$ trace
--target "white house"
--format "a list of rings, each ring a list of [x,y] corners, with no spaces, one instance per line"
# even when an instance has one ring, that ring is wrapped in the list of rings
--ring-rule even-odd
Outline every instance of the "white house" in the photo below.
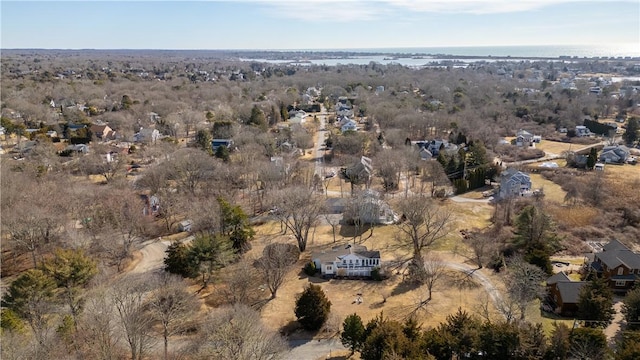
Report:
[[[346,220],[358,221],[363,224],[373,224],[390,225],[397,222],[401,219],[386,202],[382,200],[380,193],[370,189],[362,191],[361,195],[356,197],[350,201],[350,205],[343,215],[343,219]]]
[[[155,143],[160,138],[160,134],[158,130],[157,129],[145,128],[140,128],[140,130],[138,133],[134,134],[134,141],[140,143]]]
[[[514,168],[509,168],[501,174],[499,193],[499,197],[503,199],[507,198],[527,195],[531,192],[532,184],[529,175],[517,170]]]
[[[357,131],[357,124],[354,120],[350,120],[345,123],[345,124],[341,126],[341,132],[343,133],[347,131]]]
[[[323,277],[370,277],[372,270],[381,266],[380,251],[369,251],[365,246],[348,244],[334,247],[328,251],[323,251],[312,255],[313,262],[317,269],[319,269]]]

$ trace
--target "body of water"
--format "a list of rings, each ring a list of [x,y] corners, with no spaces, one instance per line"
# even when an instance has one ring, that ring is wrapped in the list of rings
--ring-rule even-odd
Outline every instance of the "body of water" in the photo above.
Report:
[[[438,55],[466,56],[479,57],[508,57],[531,58],[548,58],[571,57],[583,58],[604,57],[608,58],[613,57],[640,57],[640,44],[623,43],[625,44],[595,45],[556,45],[534,46],[488,46],[466,47],[440,47],[408,48],[365,48],[343,49],[324,49],[290,50],[294,51],[327,52],[355,52],[385,54]]]
[[[640,44],[618,44],[606,46],[562,46],[558,45],[546,46],[509,46],[487,47],[439,47],[419,48],[321,49],[295,50],[263,50],[272,53],[278,53],[277,58],[240,58],[245,61],[256,61],[282,64],[287,63],[298,65],[322,65],[333,66],[341,64],[367,65],[372,62],[386,65],[394,63],[416,68],[438,64],[445,64],[463,67],[471,63],[482,61],[489,62],[511,60],[515,61],[545,59],[550,59],[560,61],[570,61],[588,58],[623,59],[637,59],[640,63]],[[287,52],[291,52],[291,57],[287,56]]]

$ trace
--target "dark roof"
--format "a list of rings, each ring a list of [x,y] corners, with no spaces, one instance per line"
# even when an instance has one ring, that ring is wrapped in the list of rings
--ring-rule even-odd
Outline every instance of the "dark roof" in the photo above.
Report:
[[[628,250],[606,251],[596,254],[596,257],[600,259],[608,268],[612,269],[622,265],[630,269],[640,269],[640,255],[637,254],[627,249]]]
[[[570,303],[574,303],[574,304],[578,303],[579,295],[582,288],[586,283],[582,281],[578,282],[573,282],[558,282],[556,285],[561,297],[564,304]]]
[[[563,272],[559,272],[550,277],[546,280],[547,285],[550,285],[555,284],[559,282],[569,282],[572,280]]]
[[[358,251],[354,251],[354,253],[368,258],[380,258],[380,252],[378,251],[373,251],[362,250]]]
[[[610,241],[610,242],[603,246],[603,251],[620,250],[628,250],[628,247],[626,246],[618,240],[616,239],[615,239]]]
[[[595,262],[595,261],[591,263],[591,267],[597,272],[599,272],[603,271],[601,264],[599,262]]]

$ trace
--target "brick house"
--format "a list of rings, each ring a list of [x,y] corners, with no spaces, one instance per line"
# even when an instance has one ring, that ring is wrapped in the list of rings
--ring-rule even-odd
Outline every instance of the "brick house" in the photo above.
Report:
[[[620,293],[624,293],[633,287],[640,275],[640,254],[634,252],[618,240],[611,240],[608,244],[604,245],[601,252],[595,253],[590,267],[600,276],[607,278],[609,286],[614,292]]]
[[[577,312],[579,295],[582,288],[587,282],[581,281],[572,281],[564,272],[560,272],[547,279],[548,297],[549,302],[551,303],[556,313],[567,316],[573,315]]]

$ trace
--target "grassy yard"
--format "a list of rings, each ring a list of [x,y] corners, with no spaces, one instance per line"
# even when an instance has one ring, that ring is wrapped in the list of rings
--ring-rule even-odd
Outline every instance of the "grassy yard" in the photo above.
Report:
[[[549,180],[545,179],[542,175],[538,174],[530,174],[533,189],[537,189],[542,188],[544,191],[546,201],[561,204],[563,203],[566,192],[562,190],[561,186]]]
[[[546,152],[544,153],[550,153],[559,155],[566,151],[573,149],[574,150],[582,146],[563,142],[551,141],[547,140],[543,140],[539,143],[535,147]]]
[[[308,278],[300,269],[310,259],[313,252],[330,249],[332,246],[352,243],[353,227],[338,225],[336,243],[334,243],[331,227],[327,225],[319,225],[315,232],[315,236],[309,239],[308,247],[294,270],[288,274],[284,285],[279,289],[277,297],[267,303],[261,310],[264,321],[276,330],[295,320],[293,310],[296,295],[309,283],[319,284],[332,302],[331,316],[328,326],[337,329],[346,316],[355,312],[360,315],[365,323],[383,311],[385,316],[402,321],[413,312],[425,328],[434,327],[446,320],[446,316],[454,312],[460,307],[471,313],[478,313],[481,306],[487,299],[485,290],[469,278],[457,272],[449,272],[436,288],[432,300],[422,307],[417,306],[425,300],[427,292],[425,287],[408,286],[402,282],[402,275],[394,273],[390,278],[382,282],[358,280],[326,280],[315,277]],[[433,249],[445,260],[460,262],[466,259],[452,254],[452,252],[463,252],[464,248],[462,244],[459,229],[476,227],[480,228],[488,225],[491,214],[491,205],[479,203],[469,203],[459,204],[445,201],[438,202],[438,206],[447,207],[452,213],[454,220],[453,228],[449,235]],[[374,227],[372,236],[368,229],[355,241],[371,249],[380,250],[384,261],[405,257],[409,255],[396,247],[400,232],[395,225]],[[266,243],[276,241],[291,242],[295,241],[290,234],[282,236],[278,222],[268,222],[256,227],[257,235],[248,257],[258,257]],[[361,305],[355,303],[356,294],[361,294],[364,301]],[[495,278],[496,285],[501,287],[500,280]],[[401,200],[399,194],[392,202]]]

